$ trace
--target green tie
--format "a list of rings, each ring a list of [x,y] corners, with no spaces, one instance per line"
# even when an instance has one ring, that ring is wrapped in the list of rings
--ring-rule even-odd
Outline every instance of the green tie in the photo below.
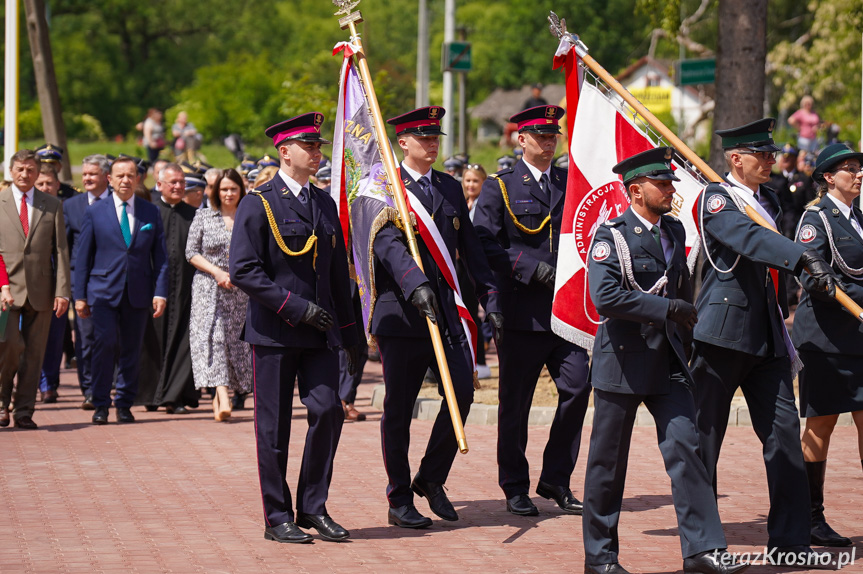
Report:
[[[660,230],[658,226],[657,225],[653,225],[651,229],[653,235],[656,242],[658,246],[662,249],[660,234]]]
[[[123,208],[120,221],[121,232],[123,236],[127,248],[130,246],[132,238],[129,219],[127,210],[128,204],[126,201],[122,202]]]

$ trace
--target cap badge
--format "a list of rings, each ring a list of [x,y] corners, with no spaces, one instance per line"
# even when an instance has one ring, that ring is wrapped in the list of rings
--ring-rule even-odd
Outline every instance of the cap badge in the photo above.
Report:
[[[553,107],[547,107],[545,111],[545,115],[547,119],[548,118],[554,119],[556,114],[556,109]]]
[[[772,132],[774,130],[775,122],[776,121],[771,121],[768,128],[768,132]]]
[[[672,150],[669,148],[667,148],[665,154],[665,158],[666,160],[670,160],[672,157]]]
[[[323,122],[323,115],[321,114],[316,114],[314,119],[314,123],[316,127],[319,127]]]
[[[429,119],[433,119],[437,118],[439,113],[439,109],[435,107],[429,109],[428,116]]]

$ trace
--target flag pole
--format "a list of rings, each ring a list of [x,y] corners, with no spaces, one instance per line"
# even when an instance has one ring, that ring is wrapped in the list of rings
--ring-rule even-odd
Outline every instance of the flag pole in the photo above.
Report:
[[[704,177],[710,181],[720,183],[724,181],[709,165],[694,152],[675,134],[668,128],[594,59],[588,53],[588,49],[576,34],[567,34],[564,21],[559,21],[562,25],[558,24],[558,17],[552,11],[549,17],[552,34],[570,43],[583,63],[622,98],[682,156],[701,172]],[[836,286],[835,291],[835,299],[863,324],[863,308],[852,300],[843,290]],[[778,230],[759,214],[750,205],[745,205],[745,212],[754,222],[766,228],[778,233]]]
[[[394,199],[401,219],[403,223],[409,251],[417,266],[424,272],[417,241],[404,195],[399,184],[398,170],[373,85],[370,72],[356,24],[363,21],[360,11],[351,12],[360,0],[332,0],[340,9],[335,15],[348,14],[338,20],[342,29],[350,29],[350,41],[355,47],[354,55],[370,112],[382,161],[387,175],[387,184]],[[437,324],[426,317],[427,322],[452,422],[459,451],[464,454],[469,450],[439,328]]]

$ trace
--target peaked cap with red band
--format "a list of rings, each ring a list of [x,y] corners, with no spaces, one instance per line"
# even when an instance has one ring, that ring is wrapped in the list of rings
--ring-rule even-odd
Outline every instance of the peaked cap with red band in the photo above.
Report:
[[[542,134],[561,134],[559,120],[564,116],[565,111],[562,107],[555,105],[545,105],[526,109],[510,117],[509,121],[517,124],[518,132],[521,133],[527,131]]]
[[[397,136],[407,133],[420,136],[436,136],[447,135],[442,132],[440,127],[441,119],[446,113],[445,109],[440,106],[429,106],[427,107],[419,108],[398,116],[388,119],[387,123],[395,126]]]
[[[331,142],[321,137],[321,126],[324,120],[324,115],[318,112],[311,112],[302,114],[281,122],[269,127],[265,132],[267,136],[273,139],[273,143],[276,148],[287,140],[300,140],[306,142],[319,142],[323,144],[330,144]]]

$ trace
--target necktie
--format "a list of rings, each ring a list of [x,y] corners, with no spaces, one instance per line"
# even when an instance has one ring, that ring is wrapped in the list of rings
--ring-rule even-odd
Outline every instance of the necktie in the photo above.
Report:
[[[301,204],[306,205],[307,205],[308,201],[307,191],[305,187],[303,187],[298,194],[297,197]]]
[[[658,247],[659,246],[661,250],[662,248],[660,230],[658,226],[657,225],[653,225],[651,229],[651,231],[654,237],[654,239]]]
[[[29,234],[29,218],[28,207],[26,202],[27,196],[25,192],[22,196],[19,216],[22,226],[25,237]]]
[[[421,199],[425,199],[429,203],[433,203],[432,200],[430,190],[430,183],[428,179],[424,176],[419,178],[418,183],[422,191],[424,197]]]
[[[543,173],[541,176],[540,181],[540,186],[543,192],[547,195],[548,195],[549,191],[549,179],[547,174]]]
[[[129,219],[127,210],[128,204],[125,200],[122,204],[123,208],[120,221],[121,232],[127,248],[130,246],[132,237],[131,232]]]
[[[764,195],[759,191],[754,194],[755,199],[764,209],[771,217],[774,217],[773,207]]]

